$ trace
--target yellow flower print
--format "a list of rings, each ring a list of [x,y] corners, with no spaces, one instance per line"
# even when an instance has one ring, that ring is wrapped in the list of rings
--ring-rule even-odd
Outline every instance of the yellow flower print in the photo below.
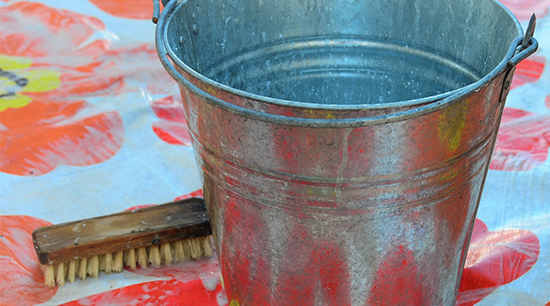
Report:
[[[54,70],[38,69],[31,68],[32,63],[31,59],[24,57],[20,57],[8,56],[0,54],[0,112],[10,108],[20,108],[29,104],[32,100],[31,98],[22,94],[23,93],[45,92],[57,89],[60,85],[60,73]]]
[[[237,300],[233,299],[230,303],[229,306],[240,306],[240,304]]]
[[[229,306],[241,306],[238,300],[234,299],[232,299],[229,304]],[[225,284],[224,286],[223,276],[220,275],[220,279],[222,288],[225,290]]]

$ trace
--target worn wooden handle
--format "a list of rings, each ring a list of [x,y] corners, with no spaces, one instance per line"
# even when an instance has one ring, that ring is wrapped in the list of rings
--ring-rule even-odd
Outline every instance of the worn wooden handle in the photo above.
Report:
[[[127,249],[143,247],[168,242],[210,235],[211,230],[204,201],[202,198],[192,198],[175,202],[104,216],[39,228],[33,232],[33,241],[39,261],[43,264],[53,264]]]

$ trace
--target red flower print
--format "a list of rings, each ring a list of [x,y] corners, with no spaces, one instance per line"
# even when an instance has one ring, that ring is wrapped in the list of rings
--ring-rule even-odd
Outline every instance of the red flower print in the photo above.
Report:
[[[550,109],[550,95],[548,95],[547,97],[546,95],[545,103],[546,107]]]
[[[490,165],[490,169],[494,170],[509,171],[522,171],[529,170],[545,162],[548,155],[548,148],[550,145],[550,117],[532,113],[518,109],[506,107],[503,113],[502,120]]]
[[[148,98],[150,94],[167,94],[177,93],[177,84],[168,74],[159,62],[154,43],[127,45],[117,49],[114,42],[103,38],[91,41],[97,33],[106,30],[102,20],[70,11],[52,8],[39,3],[17,2],[12,5],[0,8],[0,22],[2,26],[2,34],[0,38],[0,60],[2,55],[32,60],[32,68],[53,69],[59,73],[60,84],[56,90],[41,93],[41,97],[61,97],[66,100],[79,99],[90,96],[111,95],[130,90],[134,91],[141,90],[144,83],[148,85],[142,93]],[[121,10],[131,7],[144,6],[138,1],[116,1],[109,3],[116,6]],[[153,5],[147,1],[149,6]]]
[[[115,64],[111,61],[98,59],[99,55],[107,51],[110,43],[105,40],[96,40],[89,44],[84,43],[97,32],[104,29],[103,23],[98,19],[69,11],[51,8],[39,3],[18,2],[0,9],[0,21],[3,33],[0,37],[0,54],[4,56],[1,64],[6,64],[5,59],[9,60],[8,64],[14,68],[21,68],[21,62],[28,62],[27,69],[32,70],[38,69],[53,70],[57,73],[57,78],[52,77],[40,80],[39,85],[48,87],[49,83],[58,82],[54,88],[41,92],[32,91],[34,96],[38,95],[43,98],[62,97],[68,100],[87,96],[113,93],[102,91],[120,86],[122,75],[108,76],[102,72]],[[28,85],[22,86],[21,91],[25,92]],[[18,67],[13,67],[13,62],[18,63]]]
[[[148,305],[167,306],[222,306],[227,304],[219,304],[217,298],[221,291],[221,286],[219,285],[213,290],[206,289],[203,284],[199,279],[184,283],[174,279],[166,281],[158,281],[143,283],[125,287],[111,291],[94,295],[63,304],[61,306],[74,306],[95,305],[99,306],[106,305],[123,305],[144,306]]]
[[[63,10],[54,9],[38,3],[18,2],[0,9],[0,21],[3,33],[0,37],[0,127],[0,156],[0,171],[16,175],[40,175],[50,171],[60,164],[79,166],[99,163],[113,156],[122,145],[124,131],[121,116],[116,112],[100,113],[92,104],[79,100],[84,97],[112,94],[123,85],[123,74],[108,73],[114,64],[111,60],[99,59],[98,55],[107,52],[109,42],[102,40],[83,45],[97,31],[103,30],[104,26],[98,19]],[[116,52],[112,51],[108,53],[112,58]]]
[[[164,141],[171,144],[191,146],[191,142],[189,133],[185,118],[183,107],[180,101],[172,96],[170,96],[162,99],[154,100],[151,106],[154,112],[161,120],[154,122],[152,128],[156,135]]]
[[[531,83],[537,81],[541,76],[543,72],[545,67],[546,59],[544,56],[534,55],[529,58],[524,60],[516,66],[516,70],[514,74],[511,86],[511,89],[513,89],[523,85],[527,83]]]
[[[0,131],[0,155],[4,156],[0,162],[0,171],[17,175],[37,175],[47,173],[60,164],[75,166],[80,166],[98,163],[111,157],[118,151],[123,139],[123,123],[117,112],[94,113],[94,107],[85,101],[67,102],[53,102],[36,98],[26,107],[5,110],[0,118],[0,124],[6,128]]]
[[[200,190],[197,190],[188,194],[187,194],[180,196],[173,200],[176,201],[181,200],[194,197],[203,197],[203,193],[202,189],[198,189]]]
[[[0,287],[5,291],[0,294],[0,305],[33,305],[45,302],[51,299],[57,291],[57,288],[48,288],[44,283],[43,275],[38,261],[35,255],[32,238],[32,232],[35,228],[51,225],[49,222],[39,219],[27,216],[0,216],[0,265],[1,269],[0,278]]]
[[[194,261],[188,261],[167,266],[142,268],[132,271],[137,274],[148,276],[159,277],[158,281],[147,282],[125,287],[111,291],[94,295],[64,304],[64,306],[93,305],[134,305],[138,306],[145,305],[206,306],[222,306],[227,304],[226,298],[221,285],[218,264],[214,258],[207,258]]]
[[[120,17],[135,19],[151,19],[153,12],[153,5],[151,0],[120,0],[116,1],[104,0],[91,0],[89,1],[103,11],[109,14]]]
[[[534,12],[538,18],[542,18],[548,13],[548,9],[550,5],[550,0],[501,0],[500,2],[505,6],[510,9],[517,18],[521,21],[528,21]]]
[[[527,230],[516,229],[490,232],[485,224],[481,220],[476,220],[473,231],[458,296],[457,305],[464,306],[473,305],[501,286],[511,282],[523,275],[533,267],[538,258],[540,249],[539,240],[535,234]]]
[[[201,189],[200,189],[193,192],[186,194],[180,196],[174,199],[174,202],[177,201],[190,198],[197,197],[203,197],[203,193]],[[128,211],[154,206],[159,204],[143,204],[145,205],[141,205],[133,206],[129,208],[125,209],[125,211]]]

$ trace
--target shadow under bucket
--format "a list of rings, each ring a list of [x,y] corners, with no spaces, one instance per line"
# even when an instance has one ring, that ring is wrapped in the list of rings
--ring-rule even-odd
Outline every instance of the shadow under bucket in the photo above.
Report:
[[[229,305],[455,305],[460,278],[480,196],[515,65],[538,49],[531,24],[525,36],[515,17],[499,3],[488,0],[448,1],[302,0],[274,1],[220,0],[190,0],[179,2],[169,0],[158,21],[156,40],[161,62],[180,86],[187,121],[203,179],[203,188]]]

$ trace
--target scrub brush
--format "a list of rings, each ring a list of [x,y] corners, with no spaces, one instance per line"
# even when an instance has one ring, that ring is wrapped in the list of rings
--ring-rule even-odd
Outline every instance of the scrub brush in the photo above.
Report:
[[[39,228],[33,232],[33,240],[36,253],[44,271],[45,284],[50,287],[65,285],[66,280],[73,283],[77,276],[83,280],[88,276],[98,277],[101,270],[107,273],[122,271],[124,266],[134,269],[138,266],[145,267],[149,265],[158,266],[186,260],[188,258],[194,259],[212,256],[211,230],[203,198],[192,198],[174,202],[98,217]]]

